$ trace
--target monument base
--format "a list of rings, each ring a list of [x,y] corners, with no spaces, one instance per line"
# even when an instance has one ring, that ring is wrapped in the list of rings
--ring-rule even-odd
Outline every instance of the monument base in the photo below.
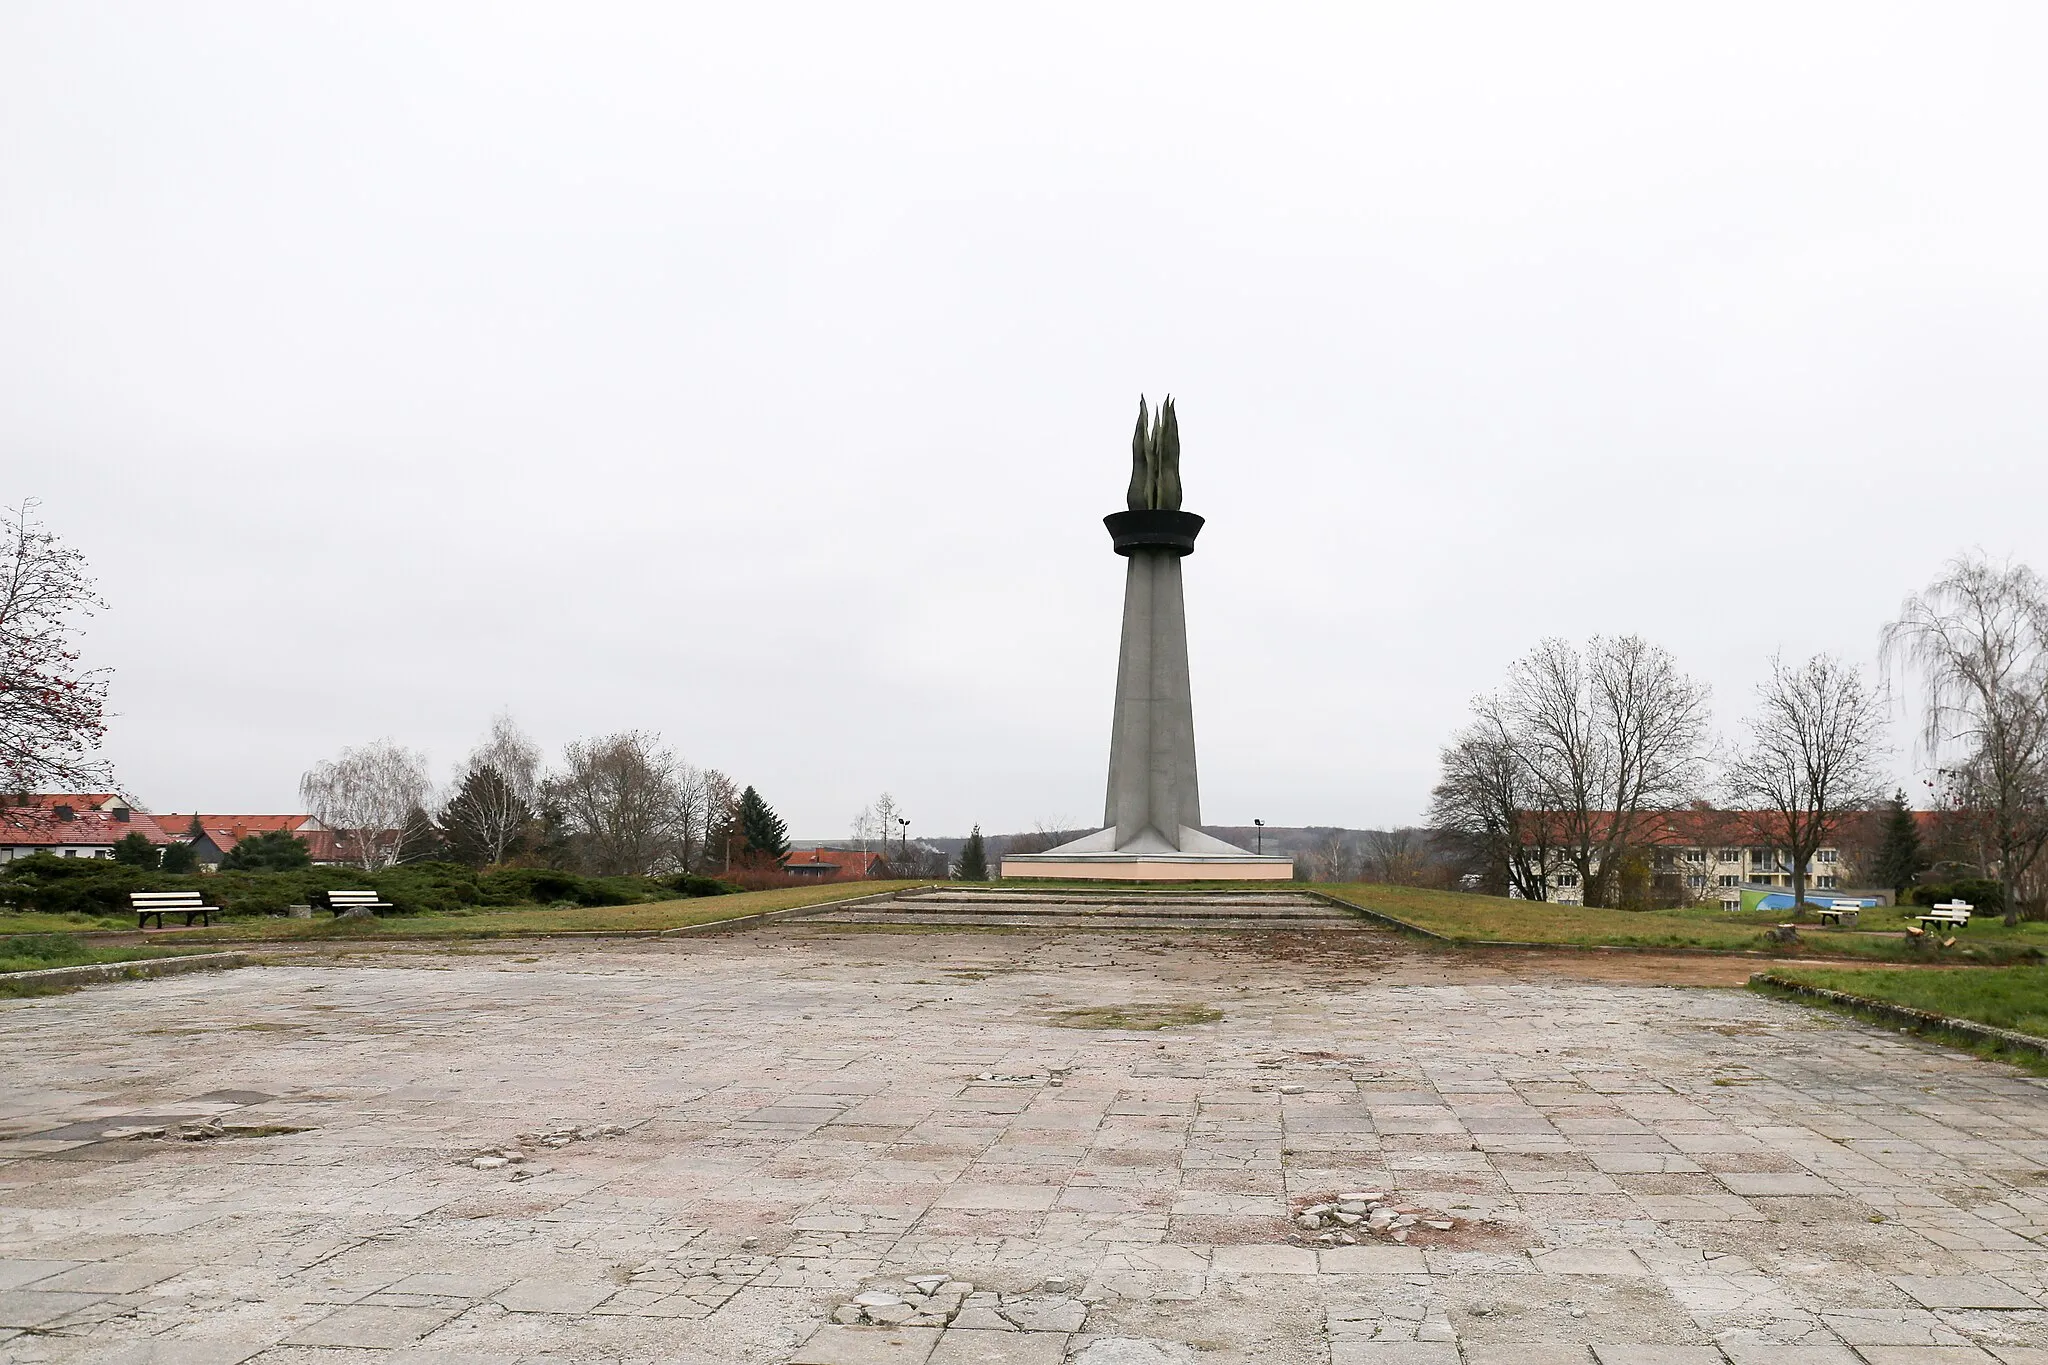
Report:
[[[1106,828],[1042,853],[1003,856],[1000,872],[1001,877],[1120,881],[1285,881],[1294,878],[1292,858],[1254,854],[1184,825],[1179,830],[1178,846],[1149,828],[1119,848],[1114,828]]]

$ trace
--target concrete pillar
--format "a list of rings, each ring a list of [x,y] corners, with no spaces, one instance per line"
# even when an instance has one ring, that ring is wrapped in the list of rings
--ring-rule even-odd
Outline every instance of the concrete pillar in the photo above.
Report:
[[[1131,848],[1149,831],[1169,849],[1180,849],[1180,828],[1199,826],[1200,818],[1180,551],[1149,546],[1127,550],[1127,575],[1104,824],[1115,830],[1115,848]]]

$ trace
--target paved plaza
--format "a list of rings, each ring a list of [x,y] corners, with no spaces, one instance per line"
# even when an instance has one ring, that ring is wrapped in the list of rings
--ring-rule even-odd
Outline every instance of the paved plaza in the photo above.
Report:
[[[2015,1070],[1736,990],[1659,984],[1660,976],[1738,980],[1741,964],[1609,956],[1444,956],[1375,930],[1314,934],[895,931],[803,923],[687,942],[501,945],[445,951],[342,953],[0,1005],[0,1360],[388,1365],[404,1362],[758,1362],[762,1365],[1367,1365],[2048,1364],[2047,1091]],[[1221,1017],[1153,1032],[1069,1027],[1104,1007],[1172,1007]],[[1296,1219],[1349,1193],[1409,1211],[1397,1227]]]

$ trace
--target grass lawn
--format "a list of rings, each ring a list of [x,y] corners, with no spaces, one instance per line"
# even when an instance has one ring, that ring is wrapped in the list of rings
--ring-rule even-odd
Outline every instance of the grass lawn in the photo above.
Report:
[[[88,945],[65,934],[26,936],[0,941],[0,974],[71,966],[107,963],[179,955],[180,949],[156,947],[99,947]]]
[[[1791,917],[1781,912],[1725,912],[1714,906],[1638,912],[1545,903],[1409,887],[1369,884],[1318,885],[1314,889],[1462,942],[1484,941],[1648,948],[1698,948],[1731,951],[1767,949],[1763,931]],[[1899,936],[1910,920],[1898,909],[1881,907],[1865,912],[1858,932],[1819,927],[1808,913],[1801,922],[1802,944],[1791,953],[1878,959],[2006,961],[2036,951],[2048,951],[2048,923],[2023,923],[2009,930],[1995,918],[1981,919],[1957,934],[1955,947],[1914,950]]]
[[[35,934],[63,934],[130,929],[134,928],[134,916],[97,915],[77,913],[60,914],[22,911],[0,907],[0,935]]]
[[[233,920],[202,928],[149,934],[149,943],[198,944],[229,940],[291,941],[353,939],[388,940],[485,938],[571,932],[645,932],[677,928],[901,889],[920,884],[912,881],[866,881],[795,887],[613,907],[546,908],[542,907],[482,908],[445,914],[338,920],[325,916],[312,920],[269,917]]]
[[[1805,984],[1973,1021],[2048,1039],[2048,968],[2036,966],[1955,970],[1909,970],[1806,968],[1777,968],[1772,974]]]

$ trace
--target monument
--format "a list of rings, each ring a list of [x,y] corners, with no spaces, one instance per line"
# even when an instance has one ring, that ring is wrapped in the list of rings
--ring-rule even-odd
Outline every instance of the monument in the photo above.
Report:
[[[1181,562],[1192,551],[1205,519],[1182,509],[1177,418],[1170,396],[1151,417],[1141,396],[1126,510],[1104,517],[1115,553],[1126,558],[1126,584],[1103,829],[1042,853],[1004,856],[1001,876],[1117,880],[1286,880],[1292,877],[1292,859],[1254,854],[1201,832]]]

